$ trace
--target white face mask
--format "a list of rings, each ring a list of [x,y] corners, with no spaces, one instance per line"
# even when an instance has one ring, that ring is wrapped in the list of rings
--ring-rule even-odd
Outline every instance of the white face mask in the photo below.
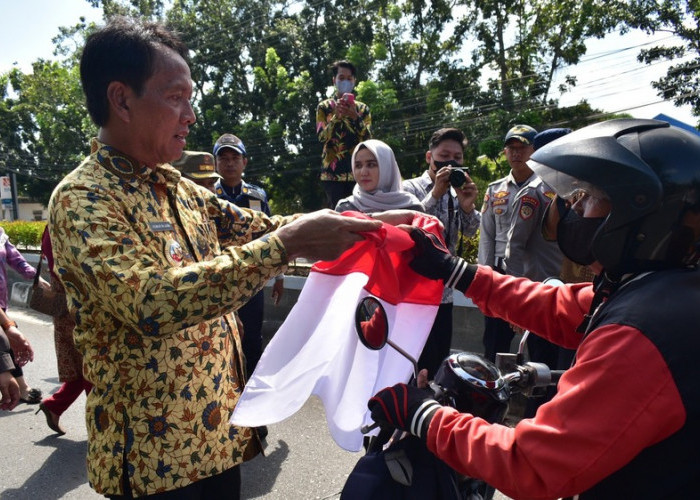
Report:
[[[339,94],[341,95],[345,93],[351,93],[354,88],[354,83],[350,80],[337,80],[336,83],[336,87],[338,91]]]

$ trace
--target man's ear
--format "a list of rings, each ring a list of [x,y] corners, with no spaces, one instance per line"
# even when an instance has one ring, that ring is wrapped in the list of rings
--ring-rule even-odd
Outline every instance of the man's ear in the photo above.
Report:
[[[118,81],[113,81],[108,85],[107,92],[107,96],[110,106],[110,113],[112,113],[121,120],[125,122],[130,122],[130,117],[128,99],[131,94],[131,89],[123,83]]]
[[[244,169],[246,168],[248,161],[248,160],[247,156],[243,156],[242,160],[243,168]]]
[[[428,150],[425,155],[425,159],[429,166],[431,163],[432,159],[432,155],[430,150]]]

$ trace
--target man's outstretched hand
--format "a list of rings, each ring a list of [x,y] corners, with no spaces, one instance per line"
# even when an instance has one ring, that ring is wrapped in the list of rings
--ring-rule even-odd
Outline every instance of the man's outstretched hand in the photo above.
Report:
[[[355,218],[343,216],[329,209],[325,209],[304,215],[275,231],[285,247],[289,260],[301,257],[314,261],[321,260],[334,260],[364,237],[359,233],[373,231],[381,227],[381,221]]]

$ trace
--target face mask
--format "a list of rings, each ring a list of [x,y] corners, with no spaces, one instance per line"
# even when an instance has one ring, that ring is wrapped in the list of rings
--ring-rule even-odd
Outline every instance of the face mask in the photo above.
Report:
[[[564,255],[573,262],[582,265],[590,265],[596,260],[592,253],[592,243],[596,233],[606,219],[606,217],[592,218],[586,218],[582,217],[574,210],[568,210],[567,214],[560,220],[557,226],[557,240],[559,247]]]
[[[339,94],[341,95],[345,93],[351,93],[354,88],[354,83],[350,80],[337,80],[336,83],[336,87],[338,91]]]
[[[455,160],[440,161],[434,160],[433,161],[434,166],[435,164],[436,170],[436,171],[442,169],[440,168],[447,167],[460,168],[463,166]]]

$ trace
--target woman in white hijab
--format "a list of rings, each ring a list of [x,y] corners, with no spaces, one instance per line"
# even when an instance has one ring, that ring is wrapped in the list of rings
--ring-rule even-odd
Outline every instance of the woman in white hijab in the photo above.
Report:
[[[339,201],[334,209],[339,212],[350,210],[366,213],[384,211],[394,209],[409,209],[424,212],[422,204],[414,195],[403,190],[401,186],[401,175],[392,149],[386,144],[379,140],[371,139],[358,144],[354,150],[351,161],[353,175],[356,181],[352,195]]]

